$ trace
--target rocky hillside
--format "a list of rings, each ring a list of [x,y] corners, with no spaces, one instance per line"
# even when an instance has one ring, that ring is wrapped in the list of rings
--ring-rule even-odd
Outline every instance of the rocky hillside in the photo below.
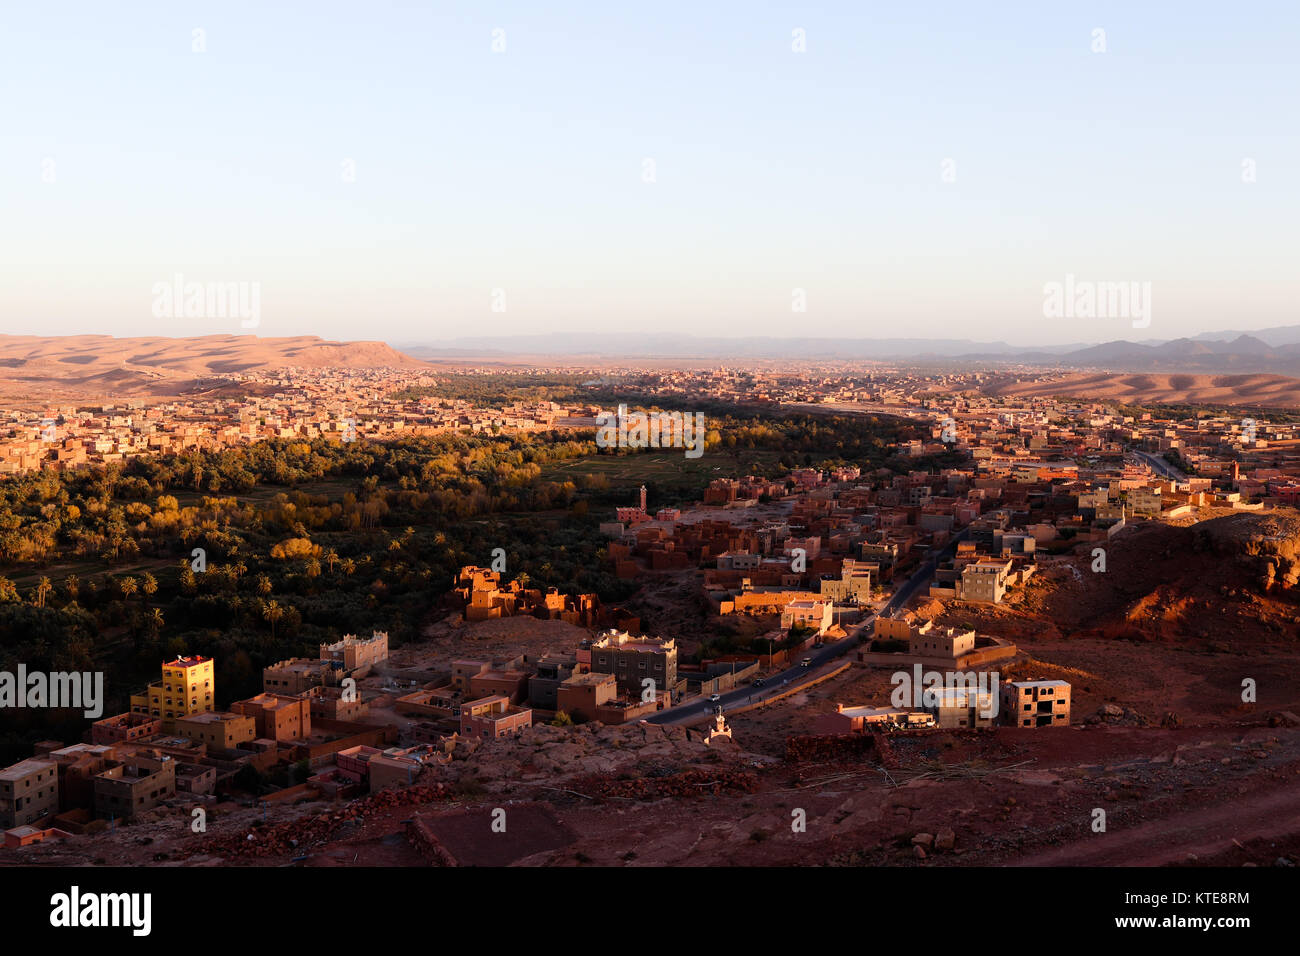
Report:
[[[1295,588],[1300,581],[1300,515],[1293,511],[1279,511],[1263,514],[1241,513],[1215,518],[1193,526],[1197,549],[1206,548],[1245,567],[1257,578],[1261,591],[1268,592],[1279,586],[1286,589]]]

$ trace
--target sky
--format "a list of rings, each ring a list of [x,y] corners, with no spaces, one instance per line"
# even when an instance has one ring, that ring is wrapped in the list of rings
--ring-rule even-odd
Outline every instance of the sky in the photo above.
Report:
[[[1300,323],[1296,227],[1300,207],[1300,4],[1270,0],[1245,7],[1203,2],[994,3],[538,2],[93,2],[0,5],[0,334],[303,335],[434,345],[463,336],[568,333],[962,338],[1032,344],[1163,338]],[[1072,281],[1150,283],[1149,324],[1137,331],[1127,316],[1046,316],[1045,288]],[[238,282],[257,314],[167,303],[163,286],[194,290]]]

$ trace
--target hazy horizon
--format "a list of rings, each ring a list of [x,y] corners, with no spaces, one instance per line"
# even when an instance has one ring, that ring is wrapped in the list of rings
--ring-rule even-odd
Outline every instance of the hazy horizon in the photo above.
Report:
[[[520,3],[432,11],[395,3],[325,6],[319,16],[239,2],[216,8],[145,3],[131,12],[74,2],[60,18],[40,9],[11,9],[0,32],[0,71],[8,107],[0,141],[5,231],[0,241],[0,331],[15,334],[203,335],[251,331],[227,316],[179,317],[154,302],[160,283],[243,283],[259,293],[257,335],[436,344],[471,335],[536,333],[654,335],[964,339],[1029,346],[1158,339],[1295,324],[1299,287],[1288,230],[1300,207],[1287,176],[1300,162],[1296,8],[1268,2],[1237,18],[1208,3],[1151,11],[1111,2],[1049,11],[1024,2],[995,12],[941,2],[903,11],[834,4],[815,13],[775,4],[614,9],[575,3],[543,13]],[[1150,325],[1138,328],[1126,318],[1045,319],[1044,286],[1065,280],[1150,284]]]

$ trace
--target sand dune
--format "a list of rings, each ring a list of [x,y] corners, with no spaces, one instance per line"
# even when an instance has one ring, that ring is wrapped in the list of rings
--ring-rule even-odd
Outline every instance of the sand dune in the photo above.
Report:
[[[1047,378],[1040,381],[1004,384],[990,388],[990,393],[1009,396],[1059,396],[1139,402],[1191,403],[1279,407],[1300,407],[1300,379],[1264,373],[1229,375],[1094,372]]]
[[[193,390],[197,379],[214,374],[295,367],[306,368],[429,368],[427,364],[404,354],[379,341],[337,342],[310,336],[263,338],[250,335],[218,335],[188,338],[87,336],[52,337],[0,335],[0,396],[8,398],[39,398],[55,396],[136,397],[174,395]]]

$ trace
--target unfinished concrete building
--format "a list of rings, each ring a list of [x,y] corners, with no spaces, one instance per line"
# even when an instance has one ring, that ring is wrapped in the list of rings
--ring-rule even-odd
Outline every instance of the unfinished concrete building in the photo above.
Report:
[[[1012,726],[1027,727],[1066,726],[1070,721],[1071,685],[1063,680],[1039,680],[1035,681],[1009,681],[1000,686],[1001,709],[1004,722]]]

